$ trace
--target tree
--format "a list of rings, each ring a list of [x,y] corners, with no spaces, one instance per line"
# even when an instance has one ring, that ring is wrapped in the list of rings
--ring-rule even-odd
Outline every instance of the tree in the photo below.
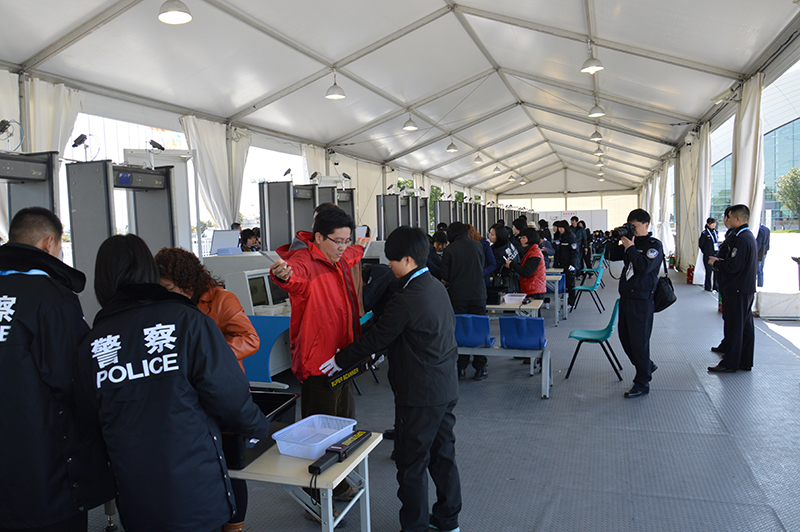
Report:
[[[463,202],[465,198],[464,193],[462,192],[456,191],[455,194],[455,201],[458,202]]]
[[[434,229],[435,218],[434,213],[434,202],[442,200],[444,195],[442,189],[438,186],[432,184],[430,188],[429,205],[429,229],[432,230]]]
[[[415,196],[415,185],[413,179],[398,179],[397,186],[399,193],[407,189],[411,191],[408,195]]]
[[[786,174],[780,177],[776,183],[777,186],[776,195],[781,204],[781,208],[797,215],[800,213],[800,168],[794,167]]]

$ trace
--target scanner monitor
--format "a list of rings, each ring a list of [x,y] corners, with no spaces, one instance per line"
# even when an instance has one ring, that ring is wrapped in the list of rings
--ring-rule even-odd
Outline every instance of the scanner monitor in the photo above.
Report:
[[[229,274],[225,278],[226,289],[236,295],[246,314],[250,315],[255,314],[256,307],[271,306],[279,305],[288,300],[288,293],[274,284],[269,277],[269,269],[242,271]]]
[[[220,249],[233,248],[240,248],[239,242],[240,234],[239,230],[214,230],[212,236],[212,240],[210,252],[213,255],[217,255]]]

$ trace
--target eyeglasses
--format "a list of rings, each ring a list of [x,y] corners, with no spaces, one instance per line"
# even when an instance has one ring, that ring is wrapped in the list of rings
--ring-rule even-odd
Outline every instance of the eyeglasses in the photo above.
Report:
[[[351,244],[351,240],[334,240],[327,236],[325,236],[325,238],[333,243],[338,247],[347,247]]]

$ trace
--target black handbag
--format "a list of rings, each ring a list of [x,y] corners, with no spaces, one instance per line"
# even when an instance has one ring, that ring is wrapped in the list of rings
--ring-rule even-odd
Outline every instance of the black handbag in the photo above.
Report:
[[[655,312],[660,312],[667,308],[677,301],[677,297],[675,294],[673,285],[667,273],[666,261],[664,258],[664,266],[665,276],[659,277],[655,291],[654,302],[654,308]]]

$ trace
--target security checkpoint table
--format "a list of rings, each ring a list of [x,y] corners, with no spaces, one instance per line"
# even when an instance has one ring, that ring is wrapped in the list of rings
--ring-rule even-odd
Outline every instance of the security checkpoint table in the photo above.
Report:
[[[245,468],[241,470],[230,470],[230,478],[236,478],[278,484],[303,507],[320,518],[322,532],[333,532],[335,526],[349,511],[355,503],[360,502],[361,532],[370,532],[370,499],[368,469],[368,455],[383,439],[382,434],[373,433],[370,438],[342,462],[335,464],[316,478],[316,483],[313,487],[319,490],[321,501],[316,505],[302,488],[308,488],[312,477],[308,470],[308,466],[315,461],[280,454],[277,445],[272,447]],[[339,519],[333,520],[333,489],[347,478],[351,481],[349,483],[360,490],[341,512]]]

